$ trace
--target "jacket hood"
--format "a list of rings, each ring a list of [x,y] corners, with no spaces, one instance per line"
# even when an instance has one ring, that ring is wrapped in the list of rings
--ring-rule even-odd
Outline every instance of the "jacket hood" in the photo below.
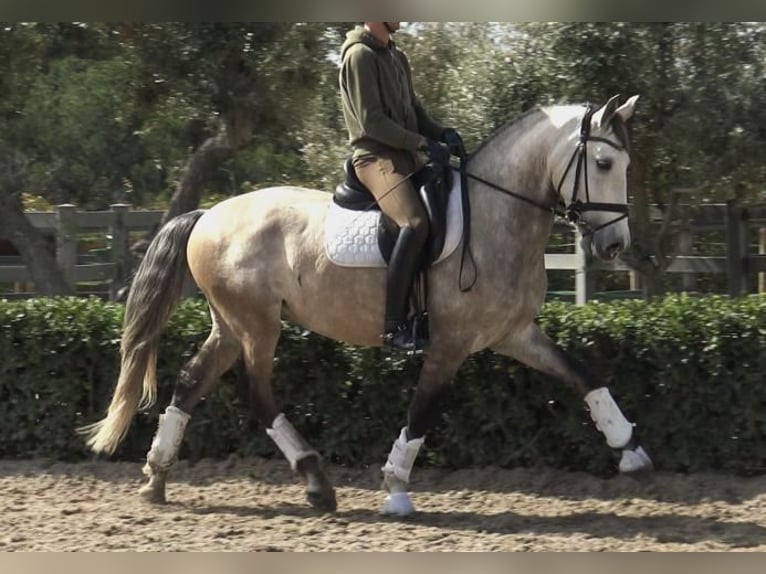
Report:
[[[374,36],[370,33],[362,26],[358,26],[346,33],[346,38],[342,46],[341,53],[341,59],[345,57],[346,51],[353,45],[359,43],[364,44],[374,50],[384,50],[388,48]]]

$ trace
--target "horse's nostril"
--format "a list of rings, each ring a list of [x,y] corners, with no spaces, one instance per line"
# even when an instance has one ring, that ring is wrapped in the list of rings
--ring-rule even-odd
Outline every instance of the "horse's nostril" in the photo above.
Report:
[[[624,244],[621,242],[614,242],[607,247],[607,252],[610,257],[615,257],[622,252],[624,248]]]

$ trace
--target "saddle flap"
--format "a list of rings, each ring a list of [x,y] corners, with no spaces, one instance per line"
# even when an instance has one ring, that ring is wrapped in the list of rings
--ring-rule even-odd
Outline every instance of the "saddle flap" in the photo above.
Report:
[[[427,212],[429,220],[429,235],[427,247],[426,265],[430,265],[438,259],[444,247],[447,224],[447,210],[452,189],[453,169],[431,169],[428,178],[419,189],[421,200]]]

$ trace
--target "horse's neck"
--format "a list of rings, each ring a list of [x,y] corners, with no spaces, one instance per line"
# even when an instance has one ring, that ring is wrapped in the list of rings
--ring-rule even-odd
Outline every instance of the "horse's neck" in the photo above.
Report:
[[[543,207],[552,203],[551,185],[547,162],[547,148],[551,144],[547,142],[532,144],[531,139],[545,137],[539,133],[509,134],[478,152],[468,164],[468,172],[504,189],[508,194],[469,179],[470,199],[472,205],[473,223],[476,227],[490,230],[489,237],[500,244],[508,241],[520,240],[538,255],[544,252],[553,224],[553,215]],[[513,196],[518,195],[528,198],[528,202]]]

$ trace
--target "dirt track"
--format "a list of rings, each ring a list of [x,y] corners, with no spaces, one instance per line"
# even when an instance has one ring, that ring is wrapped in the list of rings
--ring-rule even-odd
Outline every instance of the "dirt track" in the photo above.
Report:
[[[136,493],[143,480],[139,464],[102,462],[69,464],[41,460],[0,461],[0,551],[148,550],[165,551],[394,551],[686,551],[739,550],[766,551],[766,477],[746,478],[712,475],[685,476],[657,473],[643,483],[623,477],[605,480],[582,474],[548,471],[490,469],[450,472],[416,469],[413,475],[414,501],[419,513],[403,521],[379,515],[384,494],[379,490],[379,469],[352,470],[332,466],[328,472],[338,488],[338,512],[333,515],[319,515],[304,503],[303,489],[284,462],[258,459],[232,459],[225,461],[180,462],[170,480],[167,492],[169,504],[160,508],[141,502]]]

